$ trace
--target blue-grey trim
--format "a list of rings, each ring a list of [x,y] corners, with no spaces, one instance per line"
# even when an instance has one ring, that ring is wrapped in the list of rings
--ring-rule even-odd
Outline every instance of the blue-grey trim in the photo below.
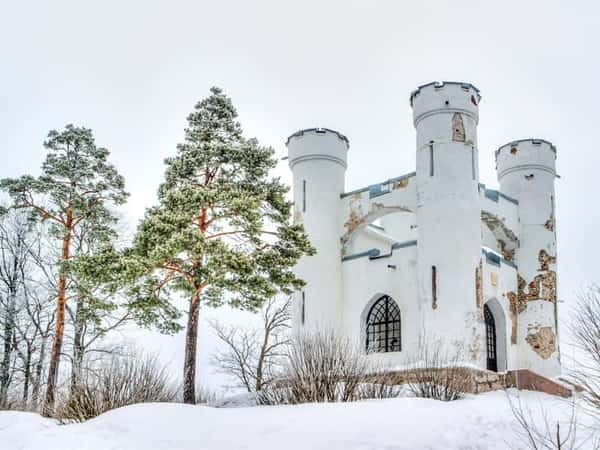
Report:
[[[345,142],[347,147],[349,147],[349,141],[347,137],[339,132],[332,129],[316,127],[317,128],[310,128],[304,129],[297,131],[289,136],[286,141],[286,146],[288,145],[291,138],[295,137],[299,137],[308,132],[313,132],[319,134],[324,134],[328,132],[336,134],[338,138]]]
[[[409,247],[418,245],[417,244],[417,240],[408,240],[410,241],[396,242],[391,246],[392,250]]]
[[[556,146],[551,142],[544,139],[538,138],[525,138],[523,139],[519,139],[505,144],[499,147],[495,152],[495,156],[496,160],[501,150],[506,147],[511,147],[517,145],[522,142],[530,142],[534,145],[540,145],[543,143],[547,144],[550,148],[556,155],[557,151]]]
[[[480,188],[484,189],[484,195],[491,200],[498,203],[500,197],[518,206],[519,201],[497,190],[491,189],[487,189],[484,183],[479,183]]]
[[[369,191],[370,195],[369,198],[377,197],[377,196],[386,194],[392,191],[389,190],[385,191],[381,191],[381,186],[387,184],[397,182],[409,178],[416,176],[416,172],[410,172],[410,173],[389,179],[380,183],[378,183],[362,188],[340,194],[341,199],[342,198],[362,192]],[[373,196],[372,192],[373,188],[379,186],[379,192]]]
[[[377,249],[374,248],[367,251],[358,253],[355,254],[342,257],[342,262],[356,259],[368,256],[370,257],[373,256],[378,256],[381,252]]]
[[[503,263],[516,269],[518,269],[517,265],[511,261],[507,260],[498,254],[497,253],[489,252],[482,248],[482,253],[485,257],[487,263],[500,267],[502,262]]]
[[[433,86],[437,88],[443,88],[443,86],[447,84],[450,85],[459,85],[464,88],[468,89],[472,88],[477,93],[478,97],[478,103],[481,99],[480,90],[472,84],[467,82],[445,81],[435,81],[425,84],[421,85],[411,92],[409,100],[411,107],[413,106],[413,100],[414,96],[418,94],[420,90],[426,87]]]
[[[396,242],[392,244],[390,252],[382,255],[379,249],[374,248],[367,251],[351,255],[346,256],[342,258],[342,262],[368,256],[369,260],[373,260],[392,256],[394,250],[415,246],[417,245],[417,240],[409,240],[411,241]]]

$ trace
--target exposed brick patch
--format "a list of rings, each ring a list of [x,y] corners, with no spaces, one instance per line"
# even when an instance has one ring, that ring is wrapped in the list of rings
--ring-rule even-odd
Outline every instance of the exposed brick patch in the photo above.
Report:
[[[528,328],[528,334],[525,340],[540,357],[544,359],[549,359],[556,350],[556,337],[551,327],[545,327],[533,326]]]
[[[393,185],[393,189],[402,189],[407,187],[409,183],[410,178],[404,178],[400,180],[395,182]]]

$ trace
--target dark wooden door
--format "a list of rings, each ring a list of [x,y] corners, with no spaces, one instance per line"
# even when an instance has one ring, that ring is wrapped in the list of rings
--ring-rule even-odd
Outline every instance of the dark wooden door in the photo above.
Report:
[[[486,331],[487,364],[487,369],[493,371],[497,372],[497,356],[496,335],[496,331],[494,318],[488,306],[484,304],[484,316]]]

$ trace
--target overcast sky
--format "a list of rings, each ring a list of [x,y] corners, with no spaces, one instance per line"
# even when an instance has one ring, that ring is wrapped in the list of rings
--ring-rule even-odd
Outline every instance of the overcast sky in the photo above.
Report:
[[[339,130],[351,140],[346,185],[347,191],[415,170],[415,137],[408,97],[416,86],[434,80],[470,81],[481,90],[479,137],[481,182],[497,187],[493,153],[497,147],[514,139],[532,137],[548,139],[558,147],[557,213],[559,296],[567,302],[579,287],[600,279],[597,259],[600,254],[598,195],[600,75],[600,3],[592,1],[380,1],[376,0],[312,1],[111,1],[0,1],[0,178],[38,172],[45,153],[41,145],[48,131],[72,123],[94,129],[97,143],[112,150],[111,159],[125,176],[131,197],[124,211],[132,228],[153,201],[163,174],[163,158],[172,155],[182,139],[186,116],[212,85],[220,85],[233,100],[246,133],[285,156],[285,137],[301,128],[323,126]],[[152,340],[179,370],[183,349],[183,336]],[[201,345],[200,354],[203,366],[211,346]],[[290,178],[285,162],[277,172],[289,182]],[[200,340],[210,340],[204,328]]]

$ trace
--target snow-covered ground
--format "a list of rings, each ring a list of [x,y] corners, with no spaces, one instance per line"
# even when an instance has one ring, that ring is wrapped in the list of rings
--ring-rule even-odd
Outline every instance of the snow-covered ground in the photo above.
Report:
[[[0,412],[0,449],[5,450],[199,450],[203,449],[220,450],[245,449],[276,450],[359,450],[384,449],[389,450],[412,449],[524,449],[515,436],[515,423],[504,392],[493,392],[448,403],[428,399],[406,398],[339,404],[310,404],[295,406],[220,408],[174,404],[152,404],[136,405],[115,410],[82,424],[60,425],[32,413]],[[567,418],[571,410],[568,402],[548,395],[530,392],[521,392],[522,401],[539,419],[542,406],[550,418],[558,417]]]

